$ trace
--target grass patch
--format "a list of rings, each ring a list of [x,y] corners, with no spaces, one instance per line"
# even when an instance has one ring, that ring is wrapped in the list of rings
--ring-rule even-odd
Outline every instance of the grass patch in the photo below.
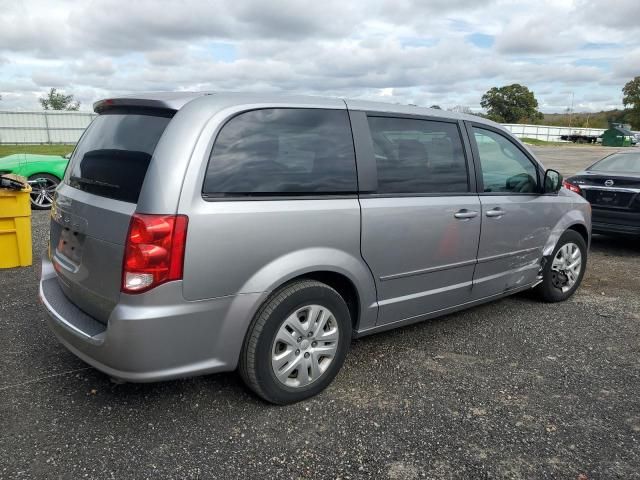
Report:
[[[18,145],[0,144],[0,157],[6,156],[19,153],[42,154],[45,155],[58,155],[63,156],[72,152],[75,145],[73,144],[26,144]]]
[[[532,138],[525,137],[519,139],[526,144],[538,146],[564,146],[571,145],[573,144],[570,142],[545,141],[543,140]]]

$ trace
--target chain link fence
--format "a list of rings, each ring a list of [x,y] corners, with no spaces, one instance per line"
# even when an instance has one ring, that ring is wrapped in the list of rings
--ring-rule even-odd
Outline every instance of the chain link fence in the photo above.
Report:
[[[0,111],[0,144],[75,144],[96,114],[85,112],[50,111],[28,112]]]

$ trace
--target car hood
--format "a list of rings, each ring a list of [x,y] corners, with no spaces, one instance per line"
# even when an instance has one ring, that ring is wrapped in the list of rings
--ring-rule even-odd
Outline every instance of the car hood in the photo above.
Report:
[[[51,155],[29,154],[23,154],[23,158],[27,163],[38,162],[44,162],[57,161],[66,160],[66,158],[62,156],[56,155]]]
[[[22,162],[24,161],[24,155],[20,154],[16,154],[7,156],[0,158],[0,169],[12,169],[18,166]]]
[[[0,158],[0,165],[17,165],[20,163],[45,162],[66,160],[66,158],[62,156],[56,155],[45,155],[37,154],[19,153],[1,157]]]

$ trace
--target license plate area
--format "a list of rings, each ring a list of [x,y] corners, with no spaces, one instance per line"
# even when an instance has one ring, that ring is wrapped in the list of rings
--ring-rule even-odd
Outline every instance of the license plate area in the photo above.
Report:
[[[56,252],[57,256],[62,256],[64,260],[68,261],[76,266],[80,265],[82,260],[83,246],[85,238],[85,235],[74,231],[67,227],[62,227],[60,233],[59,239],[56,248]]]
[[[602,190],[593,191],[589,192],[588,199],[592,204],[604,207],[621,208],[628,208],[632,197],[631,194],[624,192],[618,192]]]

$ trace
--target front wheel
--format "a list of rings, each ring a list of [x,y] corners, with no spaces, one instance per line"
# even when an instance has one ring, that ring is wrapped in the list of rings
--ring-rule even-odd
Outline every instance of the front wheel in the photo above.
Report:
[[[564,301],[574,294],[581,282],[585,273],[587,260],[587,247],[584,238],[577,231],[567,230],[560,238],[550,258],[546,263],[543,272],[543,282],[537,287],[542,300],[549,302],[555,302]]]
[[[35,174],[28,178],[32,191],[30,195],[32,208],[38,210],[43,210],[50,209],[52,205],[55,191],[59,183],[59,179],[49,174],[43,174]]]
[[[328,386],[337,374],[343,363],[351,341],[351,320],[349,310],[344,300],[337,291],[325,284],[311,280],[303,280],[291,284],[274,293],[257,313],[246,337],[240,359],[239,372],[247,385],[263,399],[276,404],[290,404],[315,395]]]

